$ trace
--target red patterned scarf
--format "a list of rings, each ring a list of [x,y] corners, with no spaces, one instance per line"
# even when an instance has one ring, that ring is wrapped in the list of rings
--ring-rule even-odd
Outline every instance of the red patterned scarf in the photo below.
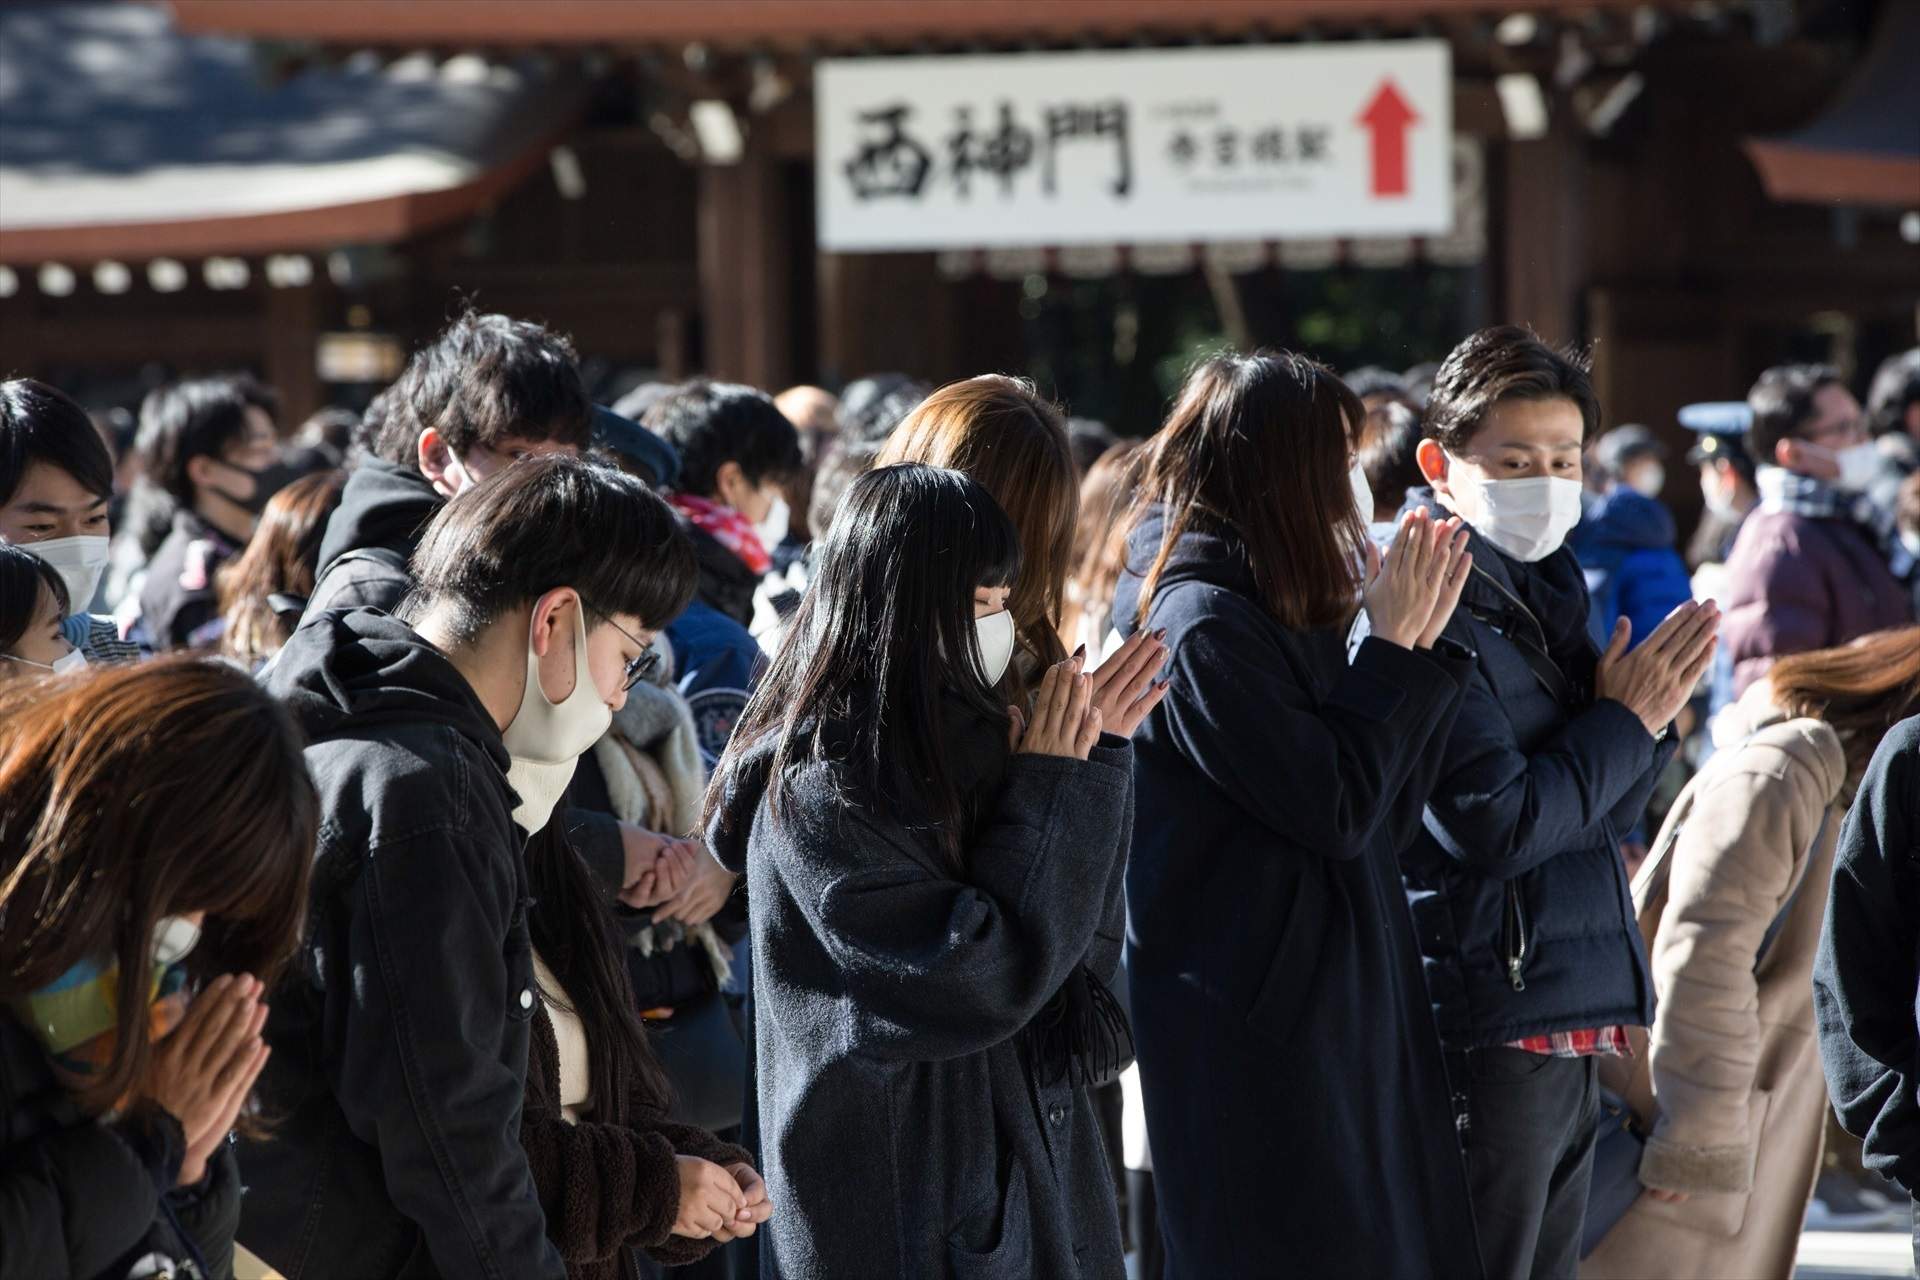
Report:
[[[671,496],[672,504],[696,526],[711,536],[739,559],[755,574],[766,574],[772,567],[771,559],[751,522],[735,509],[697,496],[677,493]]]

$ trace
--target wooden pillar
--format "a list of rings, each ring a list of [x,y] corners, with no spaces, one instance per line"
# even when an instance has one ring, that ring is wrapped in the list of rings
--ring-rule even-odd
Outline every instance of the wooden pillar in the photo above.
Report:
[[[282,429],[292,430],[323,405],[324,395],[316,365],[316,348],[321,326],[321,291],[317,283],[298,287],[283,288],[267,287],[263,303],[264,319],[262,366],[265,379],[280,394]]]
[[[1550,344],[1579,341],[1582,297],[1587,277],[1587,190],[1584,140],[1570,103],[1555,101],[1548,133],[1537,140],[1509,141],[1505,147],[1505,188],[1502,316],[1507,322],[1529,324]]]
[[[739,163],[702,166],[698,191],[698,251],[705,372],[714,377],[744,382],[776,392],[791,382],[789,255],[786,200],[777,158],[751,143]]]

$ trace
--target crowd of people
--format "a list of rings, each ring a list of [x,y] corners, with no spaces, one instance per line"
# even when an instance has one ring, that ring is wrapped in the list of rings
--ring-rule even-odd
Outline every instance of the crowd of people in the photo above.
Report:
[[[1584,356],[1501,325],[1404,376],[1263,350],[1200,360],[1150,439],[1123,440],[1002,374],[932,386],[895,373],[826,389],[647,383],[595,405],[569,340],[537,323],[465,313],[357,416],[334,408],[288,431],[272,391],[242,376],[182,380],[147,396],[130,440],[44,382],[0,384],[0,1278],[695,1277],[1789,1276],[1807,1206],[1829,1178],[1890,1214],[1920,1189],[1920,349],[1886,362],[1863,408],[1832,369],[1770,368],[1745,399],[1688,406],[1706,518],[1683,554],[1660,435],[1606,422]]]

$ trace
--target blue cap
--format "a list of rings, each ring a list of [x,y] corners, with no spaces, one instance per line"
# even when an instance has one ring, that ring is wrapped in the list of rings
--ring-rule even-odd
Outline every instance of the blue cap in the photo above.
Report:
[[[1751,425],[1754,415],[1746,401],[1725,402],[1701,402],[1683,406],[1678,413],[1678,420],[1682,426],[1705,435],[1724,436],[1744,436]]]
[[[651,471],[655,488],[672,488],[677,482],[680,471],[680,456],[671,444],[638,423],[604,406],[594,406],[591,433],[592,444],[611,451]]]

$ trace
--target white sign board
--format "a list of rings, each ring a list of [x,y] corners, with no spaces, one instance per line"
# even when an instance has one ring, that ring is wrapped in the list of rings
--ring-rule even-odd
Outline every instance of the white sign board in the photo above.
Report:
[[[1442,40],[1282,47],[841,59],[821,60],[815,77],[819,244],[827,250],[850,251],[1446,233],[1452,218],[1450,49]]]

